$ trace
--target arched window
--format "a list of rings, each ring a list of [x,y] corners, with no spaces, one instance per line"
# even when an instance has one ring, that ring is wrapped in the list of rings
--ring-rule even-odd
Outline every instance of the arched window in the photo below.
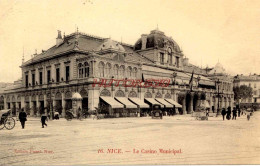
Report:
[[[78,65],[78,76],[79,78],[83,78],[83,66],[80,62]]]
[[[125,70],[125,68],[122,64],[119,69],[119,76],[120,78],[124,78]]]
[[[103,62],[100,62],[98,66],[99,68],[100,77],[104,77],[104,66],[105,66]]]
[[[112,71],[111,70],[111,65],[112,64],[108,63],[106,65],[106,71],[105,69],[106,73],[106,77],[109,77],[110,76]]]
[[[136,79],[137,75],[137,68],[134,67],[132,73],[132,77],[135,77]]]
[[[129,66],[127,69],[127,77],[130,78],[132,77],[132,68]]]
[[[84,77],[89,77],[89,66],[88,62],[85,62],[84,65],[85,69],[84,73]]]
[[[119,67],[116,63],[116,65],[114,65],[114,77],[117,78],[118,78],[119,72]]]

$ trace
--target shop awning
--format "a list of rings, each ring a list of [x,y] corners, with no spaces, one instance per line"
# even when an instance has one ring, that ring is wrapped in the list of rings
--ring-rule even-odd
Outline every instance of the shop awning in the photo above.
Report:
[[[155,100],[162,104],[167,108],[173,108],[173,105],[164,100],[165,99],[159,98],[155,98]]]
[[[137,106],[130,101],[129,102],[128,98],[124,97],[115,97],[116,101],[117,100],[124,105],[125,105],[125,108],[137,108]]]
[[[176,106],[174,107],[181,108],[182,108],[182,105],[181,105],[172,99],[165,99],[166,101],[174,105]]]
[[[113,108],[124,108],[124,105],[123,105],[114,99],[115,98],[102,96],[100,98],[103,100]]]
[[[149,105],[145,103],[143,103],[145,102],[138,98],[128,98],[130,101],[137,105],[141,108],[149,108]]]
[[[153,105],[155,105],[156,104],[161,106],[161,107],[165,106],[155,100],[154,98],[145,98],[146,102],[147,101]]]

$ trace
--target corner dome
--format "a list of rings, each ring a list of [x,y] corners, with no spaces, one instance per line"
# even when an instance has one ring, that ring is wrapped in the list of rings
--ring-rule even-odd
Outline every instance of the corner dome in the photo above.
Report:
[[[164,33],[164,32],[158,30],[158,29],[156,30],[152,30],[149,35],[142,35],[142,38],[138,39],[134,46],[134,50],[141,50],[142,48],[142,42],[145,40],[142,40],[143,37],[146,38],[146,48],[164,48],[166,45],[167,44],[173,48],[176,52],[181,52],[180,48],[176,42],[170,37],[167,37]]]
[[[117,42],[114,41],[109,38],[105,40],[97,49],[97,51],[108,50],[116,50],[118,51],[125,52],[125,50],[122,45]]]
[[[82,96],[77,92],[73,94],[72,99],[82,99]]]
[[[226,72],[222,64],[218,62],[215,66],[209,73],[210,74],[225,74]]]

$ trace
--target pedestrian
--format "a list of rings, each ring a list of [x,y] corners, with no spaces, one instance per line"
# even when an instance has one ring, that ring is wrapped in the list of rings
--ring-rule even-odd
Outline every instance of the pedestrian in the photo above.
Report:
[[[234,120],[236,120],[237,115],[237,111],[235,107],[234,107],[232,112],[233,114],[232,120],[236,119]]]
[[[21,123],[22,129],[24,129],[25,125],[25,121],[27,121],[27,115],[24,111],[24,108],[22,108],[20,113],[19,114],[19,119]]]
[[[240,106],[238,109],[238,117],[240,117],[240,112],[241,114]]]
[[[209,114],[209,109],[207,107],[206,111],[206,115],[208,118]]]
[[[250,118],[250,114],[247,115],[247,119],[249,122]]]
[[[41,117],[42,128],[44,128],[44,124],[47,128],[46,120],[47,118],[47,113],[46,115],[47,109],[44,109],[44,112]]]
[[[231,119],[231,107],[228,107],[228,109],[226,119],[229,120]]]
[[[223,122],[225,119],[226,112],[225,108],[223,108],[221,113],[223,117]]]

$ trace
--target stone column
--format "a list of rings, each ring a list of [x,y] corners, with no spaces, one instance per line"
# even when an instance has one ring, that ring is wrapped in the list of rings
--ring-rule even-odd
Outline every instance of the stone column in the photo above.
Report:
[[[225,106],[226,111],[227,109],[227,105],[228,99],[226,97]]]
[[[36,115],[37,117],[40,116],[39,107],[40,107],[39,96],[40,95],[36,95],[36,107],[37,111]]]
[[[231,106],[229,107],[233,108],[234,98],[232,96],[231,101]]]
[[[33,108],[32,110],[33,104],[33,103],[31,99],[33,98],[30,96],[29,96],[30,110],[30,116],[34,115],[33,112]]]
[[[48,95],[44,94],[44,108],[47,107],[47,96]]]
[[[191,93],[190,96],[190,101],[189,105],[190,105],[188,112],[188,114],[191,114],[193,111],[193,93]]]
[[[21,96],[21,108],[25,108],[25,97],[23,96]]]
[[[65,117],[65,107],[66,103],[65,98],[65,93],[63,91],[62,96],[62,117]]]
[[[212,94],[210,94],[209,99],[210,97],[209,104],[210,107],[209,112],[212,113],[213,112],[212,108],[213,102],[212,103],[213,99]]]
[[[222,97],[221,100],[221,109],[224,108],[225,108],[224,102],[225,104],[224,97]]]
[[[99,87],[92,87],[91,83],[88,88],[88,106],[90,111],[96,110],[95,109],[96,106],[98,109],[99,102]]]
[[[16,115],[19,114],[20,109],[19,108],[19,102],[16,101],[15,103],[16,111]]]
[[[4,96],[4,109],[8,109],[8,104],[7,103],[6,96]]]
[[[186,110],[186,96],[185,94],[182,102],[183,115],[185,115],[187,113]]]
[[[10,102],[11,115],[12,114],[13,116],[13,109],[14,107],[12,102]]]

